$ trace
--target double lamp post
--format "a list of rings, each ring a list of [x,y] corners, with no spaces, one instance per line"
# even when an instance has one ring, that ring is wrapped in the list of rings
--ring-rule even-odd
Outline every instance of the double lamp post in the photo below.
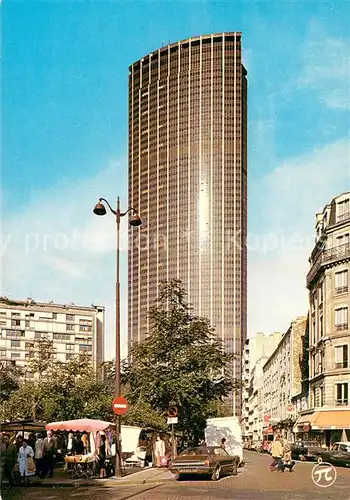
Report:
[[[105,216],[107,212],[104,202],[107,205],[111,213],[115,216],[116,224],[116,295],[115,338],[116,343],[115,358],[115,397],[117,398],[121,396],[120,391],[120,381],[121,377],[120,368],[121,361],[120,350],[120,224],[121,218],[132,212],[129,221],[130,226],[135,227],[139,226],[143,223],[136,210],[132,207],[128,208],[125,212],[120,212],[120,200],[118,196],[116,210],[114,210],[106,199],[100,198],[93,210],[94,215]],[[115,473],[116,477],[121,477],[121,449],[120,445],[121,435],[120,416],[116,415],[116,458]]]

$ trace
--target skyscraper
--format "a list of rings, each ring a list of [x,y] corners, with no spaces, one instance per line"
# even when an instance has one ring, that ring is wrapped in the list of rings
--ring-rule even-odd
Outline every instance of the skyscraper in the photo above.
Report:
[[[139,234],[129,233],[129,343],[143,341],[149,328],[147,312],[157,298],[158,282],[177,277],[183,281],[195,313],[209,318],[219,337],[223,340],[226,351],[238,354],[233,369],[234,376],[241,380],[241,352],[246,337],[247,281],[247,257],[245,244],[247,231],[247,80],[241,57],[241,32],[230,32],[190,38],[158,49],[131,65],[129,77],[129,203],[140,211],[144,223]],[[240,396],[232,398],[233,413],[240,414]]]

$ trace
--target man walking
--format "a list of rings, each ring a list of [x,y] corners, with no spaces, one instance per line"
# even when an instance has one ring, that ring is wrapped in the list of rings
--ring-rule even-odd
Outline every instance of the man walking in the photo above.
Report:
[[[8,478],[10,488],[14,486],[13,473],[14,467],[17,461],[17,449],[15,445],[10,442],[10,437],[7,433],[3,437],[3,442],[1,446],[1,453],[2,457],[3,465],[4,476]]]
[[[273,458],[273,462],[271,463],[270,468],[271,472],[276,470],[276,464],[277,466],[277,471],[282,471],[283,461],[282,463],[283,449],[282,444],[280,440],[280,436],[276,435],[271,448],[271,454]]]

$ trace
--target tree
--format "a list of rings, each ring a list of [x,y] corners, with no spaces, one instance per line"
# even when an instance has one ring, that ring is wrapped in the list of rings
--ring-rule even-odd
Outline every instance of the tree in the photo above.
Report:
[[[193,316],[186,300],[186,293],[180,281],[173,280],[160,286],[158,303],[151,309],[149,314],[151,329],[145,341],[135,344],[131,347],[128,361],[124,365],[124,379],[129,386],[128,397],[132,405],[148,404],[161,415],[165,412],[170,402],[175,401],[179,409],[179,423],[177,428],[182,431],[195,442],[202,438],[207,417],[217,416],[217,411],[222,401],[234,387],[231,371],[232,356],[225,353],[221,341],[215,336],[215,332],[207,319]]]
[[[45,338],[35,340],[33,344],[29,350],[29,356],[30,356],[28,364],[29,371],[31,371],[33,375],[38,375],[40,382],[44,376],[49,374],[48,372],[54,363],[56,350],[53,345],[53,341]]]
[[[23,372],[19,368],[12,364],[7,362],[0,363],[0,389],[1,401],[7,401],[13,392],[19,388],[20,382],[20,378]]]

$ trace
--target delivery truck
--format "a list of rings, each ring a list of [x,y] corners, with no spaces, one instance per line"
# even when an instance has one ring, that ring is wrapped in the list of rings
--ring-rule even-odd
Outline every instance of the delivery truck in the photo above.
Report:
[[[208,446],[220,446],[222,438],[226,438],[225,444],[225,448],[229,455],[235,456],[233,455],[239,456],[240,460],[240,466],[244,465],[243,456],[243,452],[241,428],[239,421],[237,417],[222,417],[218,418],[212,418],[207,420],[205,432],[205,441]]]

